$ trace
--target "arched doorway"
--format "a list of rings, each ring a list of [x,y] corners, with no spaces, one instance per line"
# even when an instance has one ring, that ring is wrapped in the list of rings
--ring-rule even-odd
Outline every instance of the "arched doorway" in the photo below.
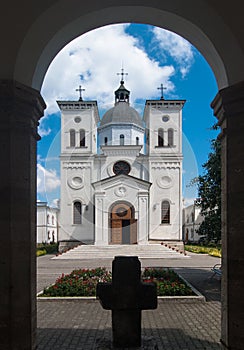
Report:
[[[137,221],[134,216],[135,216],[135,211],[133,206],[126,202],[117,202],[112,205],[109,215],[110,217],[109,223],[110,233],[110,244],[137,244]]]

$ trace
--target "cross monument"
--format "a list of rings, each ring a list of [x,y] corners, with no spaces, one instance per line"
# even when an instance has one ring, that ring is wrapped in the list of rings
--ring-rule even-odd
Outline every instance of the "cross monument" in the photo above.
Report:
[[[156,283],[145,283],[141,282],[141,264],[137,256],[116,256],[112,264],[112,283],[98,283],[97,286],[96,294],[103,308],[108,310],[112,310],[112,321],[113,343],[114,347],[139,347],[141,344],[141,310],[152,309],[157,309],[157,300]]]

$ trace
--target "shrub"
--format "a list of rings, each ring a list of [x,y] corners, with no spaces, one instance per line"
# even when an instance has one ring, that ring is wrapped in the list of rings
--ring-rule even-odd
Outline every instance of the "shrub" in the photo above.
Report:
[[[213,247],[208,247],[193,245],[185,245],[185,250],[188,251],[199,254],[208,254],[215,257],[221,257],[221,248]]]
[[[96,286],[98,282],[112,282],[112,274],[104,268],[96,268],[91,270],[87,269],[74,270],[68,275],[61,274],[63,275],[58,278],[53,286],[44,289],[42,296],[47,297],[83,296],[95,296],[96,292]],[[142,280],[145,282],[155,282],[157,285],[157,294],[160,296],[175,296],[192,295],[194,294],[190,288],[185,283],[173,270],[152,268],[146,268],[142,275]]]
[[[36,254],[37,257],[44,255],[48,254],[47,253],[45,249],[37,249]]]
[[[55,284],[49,288],[45,288],[42,296],[95,296],[96,290],[96,286],[98,282],[111,282],[112,278],[111,272],[109,272],[104,268],[96,268],[91,270],[87,269],[74,270],[70,274],[66,275],[62,274],[62,276],[57,279]]]
[[[47,254],[56,254],[58,251],[58,243],[40,243],[38,244],[37,245],[37,250],[36,255],[39,256]]]
[[[145,269],[142,275],[143,282],[155,282],[157,286],[157,296],[181,296],[194,295],[194,293],[191,289],[173,270],[160,268],[145,268]]]

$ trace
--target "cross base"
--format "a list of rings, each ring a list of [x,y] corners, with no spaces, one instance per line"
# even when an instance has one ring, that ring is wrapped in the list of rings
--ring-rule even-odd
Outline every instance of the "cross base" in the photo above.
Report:
[[[141,347],[141,310],[112,310],[112,321],[113,339],[113,343],[114,347]]]

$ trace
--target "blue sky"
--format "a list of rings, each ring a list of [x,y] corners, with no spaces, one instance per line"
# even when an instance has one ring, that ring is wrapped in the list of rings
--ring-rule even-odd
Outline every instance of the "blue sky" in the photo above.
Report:
[[[39,133],[42,138],[38,143],[37,188],[37,200],[46,201],[53,206],[59,198],[60,177],[59,161],[60,147],[60,113],[55,100],[78,100],[78,94],[75,90],[81,85],[85,88],[83,95],[84,100],[97,100],[101,117],[105,111],[113,106],[114,98],[114,91],[119,85],[120,77],[116,74],[121,71],[122,64],[128,74],[125,78],[125,85],[131,92],[130,104],[142,114],[146,99],[160,99],[160,92],[157,88],[163,83],[166,88],[164,95],[165,99],[185,99],[186,103],[183,110],[183,195],[186,204],[190,204],[197,193],[196,188],[187,186],[192,178],[202,172],[202,165],[207,159],[210,148],[210,140],[216,137],[216,131],[211,130],[211,126],[216,122],[210,104],[217,92],[217,85],[213,74],[208,64],[198,51],[188,42],[174,33],[151,26],[139,24],[123,24],[104,27],[90,32],[74,40],[61,50],[51,64],[45,77],[41,92],[47,104],[47,108],[39,126]]]

